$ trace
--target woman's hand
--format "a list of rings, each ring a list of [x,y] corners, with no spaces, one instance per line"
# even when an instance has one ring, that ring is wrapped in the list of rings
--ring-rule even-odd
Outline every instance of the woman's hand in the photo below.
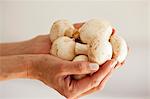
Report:
[[[114,60],[107,61],[105,64],[100,67],[100,70],[98,65],[94,63],[84,62],[76,62],[66,61],[56,57],[49,55],[41,55],[37,56],[35,61],[33,63],[33,68],[28,70],[30,71],[29,72],[28,77],[40,80],[50,87],[51,87],[59,92],[59,93],[68,98],[75,98],[98,86],[99,84],[103,82],[103,81],[111,71],[114,67],[116,65],[116,61]],[[72,75],[79,74],[83,74],[92,73],[90,72],[95,72],[94,74],[90,76],[90,75],[80,80],[75,80],[70,76]]]
[[[117,61],[113,60],[108,61],[100,67],[95,64],[91,64],[88,62],[76,62],[66,61],[48,54],[50,52],[51,42],[48,35],[42,35],[34,38],[30,40],[22,42],[14,43],[0,44],[0,56],[4,56],[0,58],[0,71],[1,77],[0,75],[0,80],[10,79],[19,78],[31,78],[40,80],[49,86],[53,88],[59,92],[61,94],[66,97],[70,98],[74,98],[82,96],[103,88],[110,75],[114,69],[116,62]],[[72,79],[70,75],[91,73],[92,72],[96,72],[92,74],[94,75],[88,76],[80,80],[76,80]],[[81,27],[84,23],[76,24],[74,25],[77,29]],[[12,56],[7,56],[9,55],[14,55]],[[29,55],[24,55],[27,54]]]
[[[1,56],[0,59],[0,80],[4,80],[20,78],[26,78],[35,79],[39,80],[43,82],[50,87],[51,87],[59,92],[59,93],[68,98],[74,98],[78,97],[82,95],[89,94],[89,90],[95,90],[95,86],[96,87],[102,84],[103,85],[102,83],[107,76],[112,70],[116,64],[115,60],[112,60],[108,61],[103,65],[102,65],[99,70],[99,65],[95,64],[96,63],[82,62],[76,62],[66,61],[48,54],[41,54],[35,55],[32,54],[28,55],[19,55],[5,56]],[[71,75],[82,74],[86,74],[88,73],[93,73],[93,75],[90,75],[80,80],[75,80],[71,78]]]

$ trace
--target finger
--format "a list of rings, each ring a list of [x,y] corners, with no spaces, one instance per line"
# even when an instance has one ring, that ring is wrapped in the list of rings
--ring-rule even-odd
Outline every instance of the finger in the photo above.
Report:
[[[100,83],[104,78],[112,69],[113,68],[116,66],[117,62],[115,59],[113,59],[106,62],[106,63],[102,65],[102,66],[99,70],[99,71],[95,73],[92,77],[94,78],[92,79],[98,80]]]
[[[78,29],[85,23],[83,22],[81,23],[75,23],[74,26],[77,30]]]
[[[73,88],[77,91],[76,94],[76,96],[78,96],[82,93],[84,93],[93,88],[99,85],[99,84],[111,70],[116,64],[116,60],[109,60],[111,61],[107,61],[97,72],[92,75],[92,77],[86,77],[77,81],[75,86],[77,87]]]
[[[125,64],[125,60],[120,64],[123,65]]]
[[[119,61],[115,67],[115,69],[117,69],[121,67],[125,64],[125,61],[121,62],[123,63],[119,63]]]
[[[90,94],[94,92],[103,90],[104,86],[105,88],[106,83],[110,78],[115,69],[113,68],[102,81],[103,82],[99,82],[101,83],[96,87],[95,87],[84,93],[79,96],[78,97],[78,98],[82,96],[84,96]]]
[[[105,86],[107,82],[110,78],[115,70],[114,68],[113,68],[102,81],[97,88],[97,89],[101,91]]]
[[[121,67],[121,63],[117,63],[117,66],[116,64],[115,69],[119,69],[117,68]]]
[[[116,33],[116,31],[113,27],[112,30],[112,34],[111,35],[117,34]]]
[[[97,71],[99,69],[99,65],[95,63],[83,62],[84,61],[79,61],[77,62],[69,62],[63,66],[64,70],[63,71],[64,76],[65,75],[80,74],[86,74]]]

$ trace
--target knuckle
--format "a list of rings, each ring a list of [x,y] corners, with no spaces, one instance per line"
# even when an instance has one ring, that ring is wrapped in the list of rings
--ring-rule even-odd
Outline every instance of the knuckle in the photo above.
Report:
[[[91,84],[92,87],[97,87],[98,86],[100,82],[96,79],[94,79]]]
[[[78,63],[77,65],[77,69],[79,72],[83,72],[87,69],[86,68],[84,63]]]

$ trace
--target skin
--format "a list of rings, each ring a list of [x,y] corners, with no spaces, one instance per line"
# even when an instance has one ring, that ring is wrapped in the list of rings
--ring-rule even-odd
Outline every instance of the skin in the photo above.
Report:
[[[100,69],[94,69],[94,70],[89,67],[90,62],[76,62],[66,61],[59,58],[53,56],[49,54],[51,45],[51,42],[48,35],[43,35],[33,38],[33,39],[21,42],[13,43],[6,43],[0,44],[0,80],[7,80],[19,78],[36,79],[41,81],[50,87],[54,89],[60,93],[62,95],[69,99],[74,99],[94,92],[98,90],[102,90],[104,87],[110,76],[115,69],[117,67],[121,67],[119,66],[123,64],[117,64],[115,59],[110,60],[108,61],[104,64],[100,66]],[[80,80],[75,80],[70,77],[70,75],[82,74],[86,74],[91,72],[95,72],[95,73]],[[81,23],[73,25],[77,28],[77,29],[81,27],[84,23],[79,24]]]
[[[10,43],[4,43],[0,44],[0,56],[14,55],[29,54],[48,54],[50,52],[51,42],[49,38],[49,35],[40,35],[30,40],[20,42]]]

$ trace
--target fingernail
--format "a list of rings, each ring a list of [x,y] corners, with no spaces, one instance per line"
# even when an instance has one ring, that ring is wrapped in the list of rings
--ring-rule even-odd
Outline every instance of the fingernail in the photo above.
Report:
[[[99,69],[99,65],[96,63],[90,63],[89,66],[91,70],[98,70]]]
[[[116,66],[117,62],[116,60],[110,65],[112,69],[113,68]]]

